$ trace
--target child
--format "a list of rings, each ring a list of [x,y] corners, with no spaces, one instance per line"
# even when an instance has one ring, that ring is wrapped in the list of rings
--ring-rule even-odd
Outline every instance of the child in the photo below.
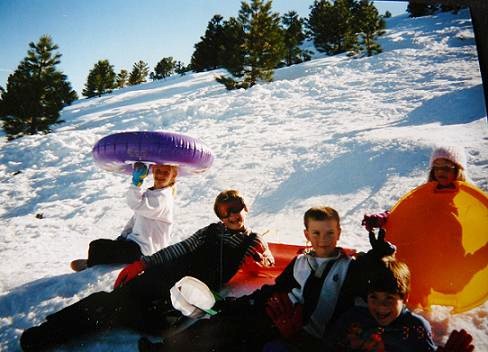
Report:
[[[431,156],[430,165],[430,169],[428,178],[428,182],[434,181],[438,183],[437,187],[438,189],[449,188],[454,188],[453,181],[460,181],[467,182],[466,171],[466,164],[467,166],[466,156],[464,150],[460,148],[452,146],[447,146],[445,147],[439,147],[434,150]]]
[[[149,171],[148,167],[142,163],[135,163],[132,178],[132,182],[127,193],[127,203],[134,213],[132,217],[117,240],[103,239],[94,240],[89,244],[88,259],[81,259],[75,260],[70,264],[73,270],[80,271],[92,266],[102,264],[128,264],[144,255],[150,255],[168,246],[173,222],[174,190],[177,174],[177,167],[170,165],[155,165],[151,166],[154,182],[152,187],[143,192],[141,186]]]
[[[437,182],[436,188],[438,189],[455,188],[454,181],[468,181],[467,173],[466,169],[467,165],[466,156],[464,149],[456,146],[445,146],[435,148],[432,153],[430,159],[430,167],[427,182]],[[377,214],[366,214],[362,222],[362,223],[369,232],[374,228],[380,228],[384,226],[389,215],[389,211]]]
[[[372,238],[373,250],[367,254],[354,259],[345,250],[336,246],[341,234],[340,220],[337,211],[329,207],[321,207],[308,209],[304,216],[304,235],[311,244],[311,250],[294,258],[281,274],[276,279],[274,285],[267,285],[247,296],[235,299],[227,299],[218,303],[215,309],[220,310],[220,314],[210,319],[201,320],[182,333],[169,338],[160,346],[152,346],[148,340],[141,340],[140,345],[141,350],[149,350],[160,347],[164,350],[185,351],[261,351],[266,342],[282,336],[291,344],[305,348],[321,347],[321,338],[327,328],[340,314],[353,305],[356,296],[366,296],[366,283],[364,279],[368,261],[374,258],[391,254],[395,250],[384,241],[384,232],[377,240]]]
[[[391,228],[391,232],[399,241],[399,250],[396,257],[408,263],[412,276],[411,291],[409,299],[409,307],[421,306],[425,307],[429,305],[429,298],[433,290],[443,294],[453,295],[462,292],[476,273],[483,269],[488,263],[488,243],[473,251],[466,250],[462,230],[468,228],[460,221],[460,214],[472,210],[459,208],[454,199],[457,193],[456,181],[466,181],[466,156],[463,149],[455,146],[443,146],[433,150],[430,160],[430,168],[427,187],[432,187],[433,192],[429,194],[428,203],[420,204],[411,211],[409,220],[420,228],[411,234],[409,227],[396,225],[395,229]],[[389,212],[364,216],[363,224],[369,230],[375,227],[383,227],[386,223],[389,216]]]
[[[385,257],[374,265],[370,266],[371,270],[369,274],[368,284],[367,307],[359,306],[353,307],[340,318],[328,334],[326,338],[327,351],[345,352],[349,351],[380,352],[422,352],[435,351],[436,347],[432,339],[430,324],[422,317],[409,311],[405,305],[409,295],[410,273],[407,265],[390,257]],[[465,331],[461,331],[461,336],[456,336],[457,332],[451,333],[450,341],[457,340],[458,344],[448,343],[437,351],[471,351],[474,347],[470,345],[470,336]]]
[[[242,196],[235,190],[227,190],[219,194],[215,201],[214,210],[221,221],[203,228],[185,240],[165,248],[150,256],[144,256],[124,269],[119,276],[112,292],[97,292],[68,307],[47,317],[47,321],[38,326],[25,330],[19,340],[24,351],[35,351],[60,344],[87,333],[100,331],[114,327],[126,327],[158,334],[165,325],[165,317],[172,310],[169,289],[184,276],[193,276],[204,282],[213,290],[217,290],[230,279],[239,269],[243,262],[251,258],[260,265],[269,266],[275,262],[266,244],[259,235],[246,229],[245,220],[248,208]]]

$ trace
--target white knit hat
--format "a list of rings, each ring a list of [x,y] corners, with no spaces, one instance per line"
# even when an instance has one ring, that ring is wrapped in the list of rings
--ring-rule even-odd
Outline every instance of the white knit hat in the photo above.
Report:
[[[444,146],[435,148],[431,156],[430,164],[430,168],[432,168],[434,161],[438,159],[447,159],[453,163],[461,169],[466,170],[467,168],[467,160],[465,152],[463,147],[451,145],[452,146]]]

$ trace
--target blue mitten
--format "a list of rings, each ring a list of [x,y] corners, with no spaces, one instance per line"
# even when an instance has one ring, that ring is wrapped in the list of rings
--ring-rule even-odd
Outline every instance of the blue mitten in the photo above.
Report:
[[[138,162],[134,164],[134,168],[132,174],[132,184],[138,187],[142,185],[144,178],[147,177],[148,173],[149,173],[149,169],[145,164]]]

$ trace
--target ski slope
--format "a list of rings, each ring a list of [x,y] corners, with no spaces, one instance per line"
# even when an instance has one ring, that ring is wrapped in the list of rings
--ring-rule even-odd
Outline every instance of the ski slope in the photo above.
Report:
[[[173,241],[179,241],[216,218],[212,209],[215,196],[223,189],[234,188],[241,190],[251,205],[248,224],[257,231],[268,231],[268,241],[304,244],[302,217],[305,210],[314,205],[331,205],[342,215],[342,233],[340,245],[365,250],[369,246],[366,232],[360,225],[363,213],[387,210],[405,193],[426,180],[430,153],[434,145],[445,143],[463,145],[468,153],[468,173],[475,184],[486,192],[488,188],[488,130],[475,43],[468,12],[463,10],[457,15],[447,14],[411,19],[405,15],[389,19],[386,34],[380,39],[385,52],[377,56],[352,59],[345,56],[325,57],[318,54],[312,61],[276,70],[274,82],[258,85],[248,90],[228,91],[214,79],[224,71],[189,74],[119,90],[99,98],[80,100],[62,111],[64,122],[50,134],[25,137],[8,143],[3,136],[0,141],[0,257],[0,351],[19,351],[18,338],[24,329],[43,321],[46,315],[99,290],[110,290],[121,266],[95,268],[73,274],[68,265],[72,259],[85,257],[89,241],[102,237],[115,238],[131,215],[125,203],[125,192],[130,182],[130,177],[105,172],[94,166],[90,151],[96,141],[107,134],[133,130],[169,130],[197,136],[212,148],[216,157],[213,167],[204,175],[181,178],[177,181],[176,223]],[[477,351],[488,351],[488,302],[479,307],[461,315],[451,315],[445,306],[420,312],[432,323],[436,342],[442,343],[453,328],[464,328],[474,335]],[[139,334],[118,330],[92,336],[62,347],[59,351],[135,351]]]

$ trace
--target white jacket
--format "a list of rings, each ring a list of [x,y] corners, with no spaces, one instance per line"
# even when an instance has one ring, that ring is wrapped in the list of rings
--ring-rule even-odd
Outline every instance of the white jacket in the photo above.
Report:
[[[173,223],[173,216],[174,200],[172,188],[168,187],[161,189],[148,189],[144,192],[138,187],[131,185],[127,193],[127,204],[135,213],[133,218],[129,222],[133,221],[133,225],[130,233],[128,233],[127,238],[135,242],[139,245],[143,255],[150,255],[168,246]]]

